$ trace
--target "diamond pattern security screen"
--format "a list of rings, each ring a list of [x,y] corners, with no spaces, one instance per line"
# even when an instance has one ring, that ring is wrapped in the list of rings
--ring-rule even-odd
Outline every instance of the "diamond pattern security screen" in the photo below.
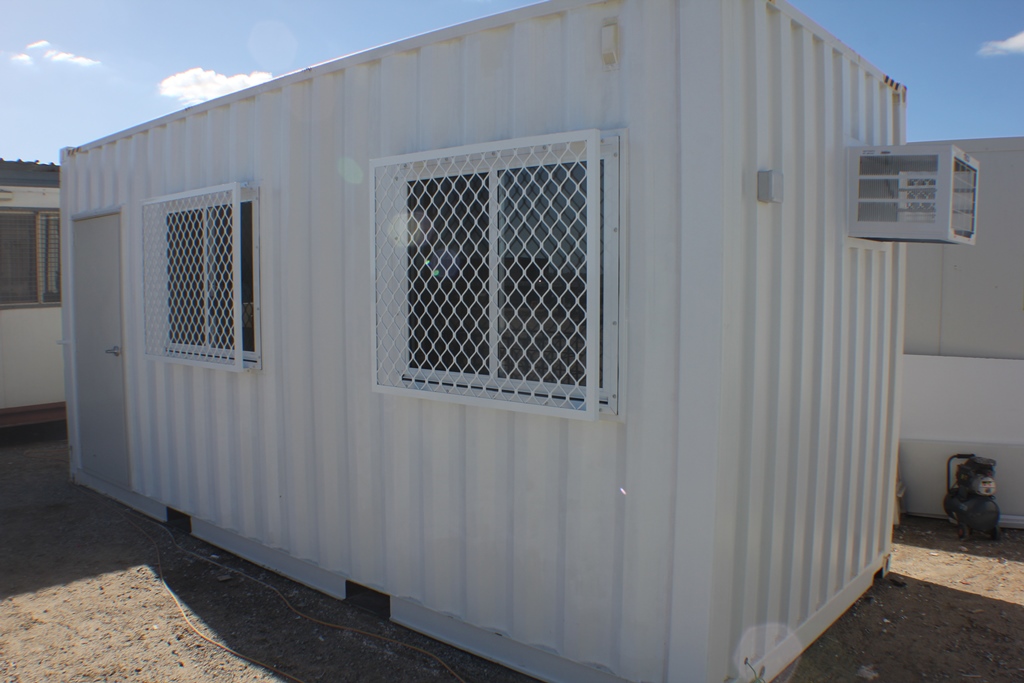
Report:
[[[617,270],[605,267],[610,260],[617,264],[617,163],[612,173],[609,159],[617,159],[617,148],[603,158],[599,131],[584,131],[382,159],[372,162],[375,259],[374,342],[377,390],[386,392],[435,397],[469,404],[502,405],[517,410],[595,419],[599,410],[614,412],[615,344],[603,339],[606,326],[617,324]],[[607,249],[607,232],[615,230],[615,249]],[[607,218],[612,203],[616,214],[614,222]],[[615,193],[607,186],[614,179]]]
[[[150,200],[143,203],[143,255],[145,350],[147,356],[181,362],[239,370],[258,365],[258,298],[253,199],[242,197],[243,189],[237,183]]]
[[[59,213],[55,211],[16,211],[0,211],[0,306],[23,306],[57,304],[61,302]]]

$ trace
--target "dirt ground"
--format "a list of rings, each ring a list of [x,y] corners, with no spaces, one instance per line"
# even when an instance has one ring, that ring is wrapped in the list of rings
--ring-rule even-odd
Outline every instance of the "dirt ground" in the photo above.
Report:
[[[992,542],[986,534],[975,534],[961,542],[953,525],[944,520],[903,516],[901,527],[895,530],[890,570],[808,649],[793,667],[776,679],[777,683],[832,683],[873,681],[900,683],[923,681],[959,681],[963,683],[1024,682],[1024,531],[1004,529],[1000,542]]]
[[[69,482],[66,441],[0,444],[0,680],[4,683],[129,681],[133,683],[231,681],[369,682],[373,681],[518,683],[534,680],[396,625],[386,619],[386,605],[369,595],[338,601],[262,569],[177,530],[168,528]],[[194,633],[159,578],[160,569],[191,622],[208,638],[279,669],[278,675],[221,650]],[[344,629],[327,627],[294,614],[268,586],[278,589],[298,610]],[[234,568],[267,584],[253,582],[229,570]],[[216,560],[221,566],[202,561],[196,555]]]
[[[395,625],[386,619],[386,605],[368,595],[340,602],[259,568],[177,530],[161,525],[68,482],[66,444],[49,433],[23,429],[0,432],[0,683],[115,681],[145,682],[254,681],[450,681],[510,683],[533,680]],[[961,542],[948,522],[907,517],[896,532],[891,572],[874,586],[778,679],[778,683],[962,681],[966,683],[1024,681],[1024,531],[1007,531],[998,544],[979,536]],[[277,674],[225,652],[193,632],[182,613],[208,638],[276,668]],[[281,592],[298,610],[345,629],[330,627],[296,616],[268,586]],[[160,569],[182,606],[181,612],[159,579]],[[260,580],[261,584],[242,577],[233,568]]]

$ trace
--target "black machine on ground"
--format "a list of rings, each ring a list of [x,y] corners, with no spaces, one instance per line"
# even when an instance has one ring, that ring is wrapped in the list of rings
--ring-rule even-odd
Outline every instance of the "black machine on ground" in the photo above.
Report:
[[[979,457],[974,454],[957,454],[947,459],[947,493],[943,502],[943,507],[951,522],[957,524],[959,538],[964,539],[973,531],[989,533],[993,540],[999,540],[999,524],[1000,512],[995,497],[996,486],[994,476],[995,460]],[[950,480],[952,462],[957,459],[964,460],[957,465],[955,483]]]

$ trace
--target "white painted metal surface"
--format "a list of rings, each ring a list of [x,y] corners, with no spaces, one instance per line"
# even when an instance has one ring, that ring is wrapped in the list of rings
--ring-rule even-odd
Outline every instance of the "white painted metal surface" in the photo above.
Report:
[[[1015,359],[1024,360],[1024,232],[1021,228],[1021,217],[1024,213],[1024,194],[1020,190],[1020,179],[1024,169],[1024,138],[997,138],[991,139],[949,141],[981,161],[983,178],[979,191],[979,235],[975,244],[969,249],[931,245],[912,245],[908,248],[907,317],[906,354],[922,355]]]
[[[900,439],[950,441],[989,443],[1024,444],[1024,361],[1016,360],[908,355],[904,361],[905,391]]]
[[[744,656],[775,673],[855,600],[888,553],[902,338],[902,247],[845,238],[845,147],[903,142],[904,91],[781,0],[572,2],[533,6],[328,63],[65,152],[66,210],[74,214],[123,205],[126,388],[133,492],[189,513],[206,529],[271,550],[263,561],[289,557],[393,595],[406,617],[428,629],[448,618],[444,636],[499,657],[491,639],[466,636],[484,630],[514,643],[507,660],[551,679],[569,680],[596,671],[635,681],[721,680],[742,675]],[[621,185],[619,414],[590,422],[371,392],[370,159],[581,129],[627,130]],[[141,202],[150,197],[246,180],[260,185],[263,369],[234,373],[145,359],[142,353]],[[780,204],[757,203],[756,175],[764,167],[783,171],[787,194]],[[599,38],[613,23],[618,51],[610,62]]]
[[[62,337],[60,307],[31,307],[27,308],[12,308],[0,310],[0,409],[56,403],[64,400],[62,351],[58,343]]]
[[[82,221],[74,221],[72,226],[74,287],[76,301],[82,313],[74,318],[75,364],[77,371],[77,391],[75,403],[80,419],[78,450],[81,467],[91,475],[122,487],[129,486],[130,467],[126,441],[124,376],[121,355],[123,343],[122,322],[122,280],[119,266],[121,233],[119,216],[115,214]]]

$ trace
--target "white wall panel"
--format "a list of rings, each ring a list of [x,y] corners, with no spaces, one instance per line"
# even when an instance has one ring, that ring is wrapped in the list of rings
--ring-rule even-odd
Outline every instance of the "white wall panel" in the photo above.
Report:
[[[914,244],[909,246],[907,341],[905,351],[910,354],[967,357],[1024,359],[1024,232],[1021,228],[1021,216],[1024,212],[1024,196],[1020,191],[1020,178],[1024,168],[1024,138],[995,138],[991,139],[947,141],[960,147],[978,159],[981,169],[978,197],[978,239],[970,248],[959,249],[937,245]]]
[[[1024,361],[1018,360],[908,355],[904,360],[905,384],[901,430],[901,439],[935,441],[1024,444]],[[950,415],[956,415],[957,420],[951,420]]]
[[[345,235],[345,321],[354,321],[354,326],[345,324],[346,373],[345,378],[348,437],[347,455],[349,471],[347,494],[351,516],[351,575],[358,581],[384,587],[387,562],[385,531],[385,476],[387,432],[385,417],[392,407],[379,396],[368,393],[370,348],[369,337],[369,287],[365,267],[371,251],[370,242],[367,172],[371,141],[379,139],[382,122],[374,105],[380,98],[380,68],[376,63],[346,70],[337,77],[345,79],[343,115],[355,131],[366,131],[366,136],[344,135],[343,177],[345,206],[343,228]]]
[[[716,655],[731,659],[731,673],[739,675],[744,657],[775,664],[796,653],[784,651],[788,634],[803,638],[802,626],[857,578],[873,571],[888,548],[885,520],[893,459],[890,427],[895,408],[889,400],[897,357],[893,354],[894,314],[902,304],[892,293],[900,278],[894,257],[900,248],[845,239],[844,175],[833,171],[846,145],[901,142],[903,99],[883,79],[802,18],[758,1],[725,14],[726,108],[738,113],[726,121],[727,152],[740,155],[725,183],[750,187],[759,169],[782,170],[786,195],[781,205],[759,204],[749,189],[739,207],[727,208],[725,269],[730,279],[725,307],[723,430],[742,425],[740,435],[723,439],[723,457],[735,458],[739,489],[734,512],[719,504],[720,519],[735,519],[732,564],[744,569],[718,579],[716,606],[731,604],[728,642],[739,645],[737,650]]]
[[[316,486],[313,497],[316,507],[314,514],[318,520],[318,564],[335,572],[347,570],[349,565],[350,531],[348,523],[327,523],[319,520],[344,520],[349,517],[345,496],[340,494],[347,485],[345,447],[347,404],[344,393],[345,331],[344,299],[341,293],[345,291],[343,256],[345,248],[342,193],[338,191],[316,191],[312,178],[323,178],[334,187],[343,188],[339,162],[343,159],[341,139],[331,121],[340,115],[338,77],[328,76],[311,82],[311,103],[309,136],[310,182],[310,315],[308,335],[312,344],[310,397],[317,457],[312,465]]]
[[[5,408],[62,402],[65,396],[63,381],[63,356],[58,342],[62,339],[60,307],[0,309],[0,408]]]

